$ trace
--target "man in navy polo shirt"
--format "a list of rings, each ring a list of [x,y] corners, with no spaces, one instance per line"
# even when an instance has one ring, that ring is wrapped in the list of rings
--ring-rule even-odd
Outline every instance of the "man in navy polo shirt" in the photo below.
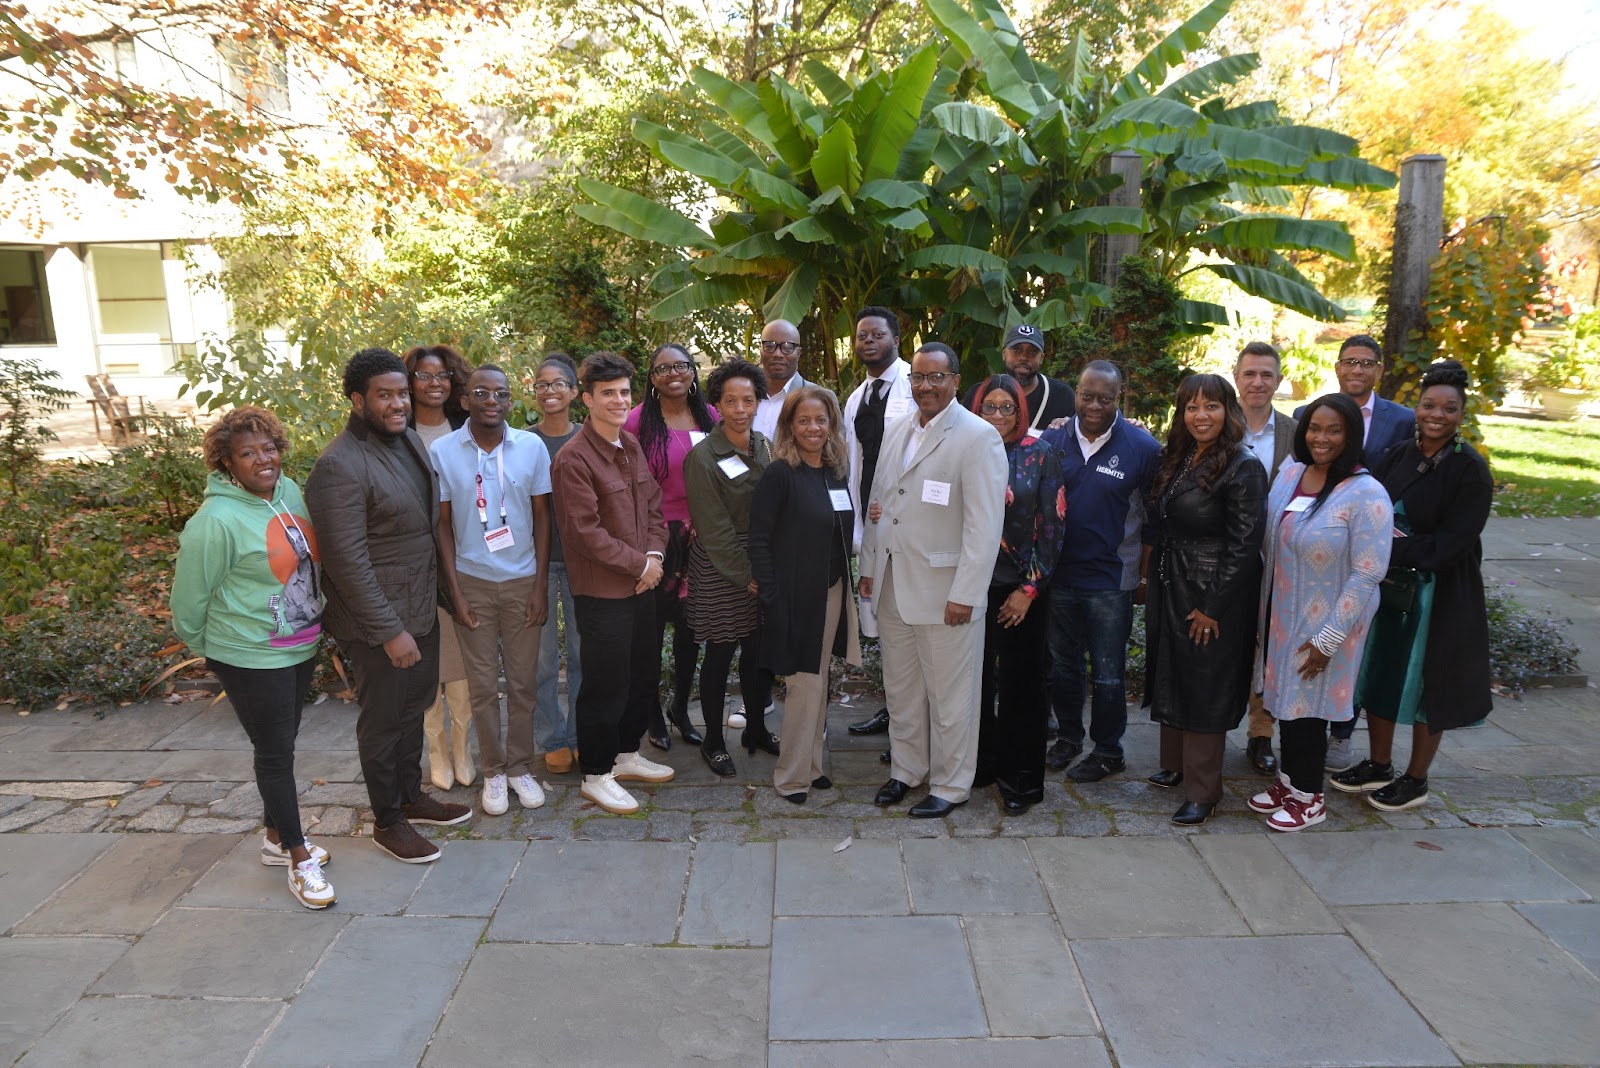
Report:
[[[1051,698],[1060,733],[1045,760],[1052,769],[1063,769],[1084,750],[1085,656],[1093,675],[1089,735],[1094,745],[1091,753],[1066,773],[1074,782],[1094,782],[1124,770],[1122,740],[1127,724],[1125,674],[1126,652],[1136,595],[1142,604],[1147,548],[1144,544],[1145,496],[1159,459],[1160,446],[1151,435],[1119,415],[1122,373],[1108,361],[1094,360],[1086,365],[1078,381],[1075,418],[1041,436],[1061,451],[1067,514],[1063,549],[1050,585]]]

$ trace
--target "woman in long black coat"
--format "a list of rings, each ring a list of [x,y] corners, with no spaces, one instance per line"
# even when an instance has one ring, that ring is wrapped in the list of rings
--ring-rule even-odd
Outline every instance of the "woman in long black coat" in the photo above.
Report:
[[[1481,721],[1491,710],[1487,616],[1481,565],[1481,535],[1491,509],[1492,478],[1482,455],[1459,439],[1470,381],[1464,368],[1453,360],[1432,365],[1422,379],[1415,440],[1395,446],[1378,463],[1375,473],[1394,501],[1395,531],[1385,592],[1368,639],[1354,701],[1368,712],[1370,758],[1330,778],[1330,785],[1346,792],[1367,794],[1370,805],[1389,812],[1422,805],[1428,798],[1427,774],[1445,731]],[[1391,760],[1396,724],[1412,725],[1412,751],[1406,772],[1396,777]]]
[[[774,772],[775,791],[792,803],[804,804],[810,790],[832,788],[822,766],[830,665],[835,654],[859,665],[860,653],[849,559],[855,513],[848,490],[847,458],[838,403],[830,391],[809,385],[789,392],[778,419],[771,461],[754,489],[749,532],[749,557],[762,608],[760,652],[762,667],[787,678],[778,759]]]
[[[1238,725],[1247,706],[1256,632],[1267,487],[1266,470],[1242,442],[1245,420],[1232,385],[1219,375],[1192,375],[1179,386],[1174,419],[1150,493],[1150,532],[1154,542],[1146,609],[1147,659],[1145,704],[1161,727],[1160,771],[1148,781],[1162,787],[1184,786],[1186,802],[1171,819],[1176,825],[1202,825],[1222,797],[1221,769],[1227,732]]]

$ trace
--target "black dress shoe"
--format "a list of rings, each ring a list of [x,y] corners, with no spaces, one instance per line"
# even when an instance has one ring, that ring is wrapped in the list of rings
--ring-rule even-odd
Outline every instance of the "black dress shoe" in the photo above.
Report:
[[[851,735],[872,735],[886,732],[889,727],[889,714],[887,708],[882,708],[866,720],[848,725],[847,730]]]
[[[741,734],[741,744],[752,756],[758,749],[774,756],[780,755],[779,741],[771,732],[764,727],[757,729],[747,727]]]
[[[802,791],[800,792],[785,794],[779,794],[783,799],[796,805],[803,805],[807,800],[808,796],[806,792]]]
[[[833,784],[830,778],[824,775],[817,778],[812,781],[811,786],[814,789],[819,789],[824,790],[833,788]]]
[[[879,806],[888,806],[897,804],[903,800],[910,788],[907,784],[896,779],[891,778],[879,789],[873,802]]]
[[[1176,825],[1185,826],[1198,826],[1204,824],[1216,808],[1216,803],[1203,803],[1190,801],[1184,804],[1173,816],[1170,822]]]
[[[704,740],[702,736],[689,719],[686,707],[681,709],[675,706],[668,714],[668,720],[678,731],[685,744],[696,746],[702,745]]]
[[[1003,810],[1008,814],[1017,815],[1025,813],[1031,808],[1034,802],[1017,796],[1008,796],[1003,799]]]
[[[930,794],[911,808],[908,812],[908,817],[921,819],[944,817],[966,801],[954,802]]]
[[[702,745],[700,750],[704,760],[713,772],[720,777],[731,777],[736,775],[736,769],[732,760],[726,749],[708,750]]]
[[[1125,762],[1122,758],[1112,757],[1092,753],[1073,767],[1067,772],[1067,778],[1079,783],[1090,783],[1099,781],[1110,775],[1125,771]]]
[[[1059,738],[1050,746],[1045,758],[1046,766],[1053,770],[1063,770],[1082,752],[1082,746]]]
[[[891,763],[891,754],[890,750],[883,750],[879,756],[879,762],[886,765]]]
[[[1270,737],[1253,737],[1247,741],[1247,755],[1253,768],[1262,775],[1271,775],[1276,773],[1278,769],[1278,761],[1273,751]]]
[[[662,711],[657,707],[647,723],[646,738],[653,747],[662,751],[669,751],[672,743]]]
[[[1180,785],[1183,781],[1183,773],[1178,771],[1161,770],[1147,778],[1147,782],[1155,786],[1165,789],[1169,789]]]

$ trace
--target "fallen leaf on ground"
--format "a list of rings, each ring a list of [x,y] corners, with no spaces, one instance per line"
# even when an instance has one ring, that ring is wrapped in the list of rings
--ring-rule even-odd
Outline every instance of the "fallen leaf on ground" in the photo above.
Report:
[[[146,780],[142,787],[149,788],[163,785],[163,780],[156,779],[152,778],[153,779]]]
[[[318,786],[322,785],[326,785],[326,780],[322,779],[314,779],[312,784]]]
[[[853,837],[847,837],[834,846],[832,850],[834,852],[840,852],[850,847],[853,841]]]
[[[1430,851],[1443,851],[1444,847],[1438,845],[1427,841],[1418,840],[1413,843],[1419,848]]]

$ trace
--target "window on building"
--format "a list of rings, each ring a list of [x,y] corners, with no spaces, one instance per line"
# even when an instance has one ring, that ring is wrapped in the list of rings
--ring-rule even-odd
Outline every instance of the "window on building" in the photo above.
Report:
[[[134,38],[129,37],[111,41],[101,41],[92,43],[89,48],[103,67],[125,81],[136,81],[138,77],[137,57]]]
[[[43,250],[0,246],[0,302],[0,345],[50,345],[56,342],[51,305],[44,267]]]
[[[258,43],[220,40],[217,47],[223,66],[223,85],[233,104],[241,108],[282,116],[289,112],[289,91],[287,66],[281,53],[271,46]]]

